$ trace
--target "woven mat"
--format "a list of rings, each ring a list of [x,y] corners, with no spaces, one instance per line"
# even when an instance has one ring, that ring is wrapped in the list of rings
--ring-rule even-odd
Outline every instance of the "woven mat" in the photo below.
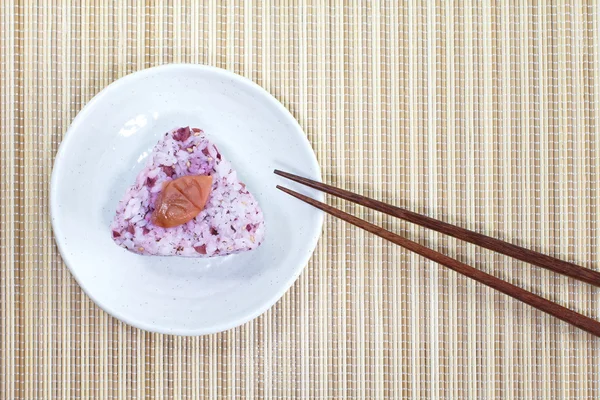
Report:
[[[284,0],[280,2],[156,1],[24,1],[4,0],[1,4],[1,198],[1,296],[0,389],[1,399],[68,398],[329,398],[596,399],[600,398],[600,340],[494,291],[334,219],[328,218],[318,249],[298,282],[271,310],[251,323],[221,334],[192,338],[158,335],[131,328],[104,313],[84,295],[60,259],[53,240],[48,213],[49,178],[57,148],[72,119],[90,98],[113,80],[143,68],[173,62],[208,64],[232,70],[262,85],[286,105],[302,125],[320,161],[327,182],[600,270],[600,11],[596,2],[571,7],[542,2],[403,2],[343,3]],[[600,290],[335,200],[329,202],[592,317],[600,318]]]

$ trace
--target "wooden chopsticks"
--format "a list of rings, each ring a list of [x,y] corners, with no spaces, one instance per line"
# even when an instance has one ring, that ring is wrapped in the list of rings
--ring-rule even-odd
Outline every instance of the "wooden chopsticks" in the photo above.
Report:
[[[560,305],[449,257],[368,222],[304,195],[278,185],[277,188],[332,215],[414,252],[499,291],[584,330],[600,338],[600,322],[571,310]],[[276,174],[305,185],[356,203],[449,235],[547,269],[600,286],[600,273],[555,258],[458,227],[403,209],[341,189],[282,171],[274,170]]]

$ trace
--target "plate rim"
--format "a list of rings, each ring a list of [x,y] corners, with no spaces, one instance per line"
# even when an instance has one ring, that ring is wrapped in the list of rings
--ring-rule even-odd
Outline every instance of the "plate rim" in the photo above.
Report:
[[[270,296],[255,310],[228,322],[203,328],[171,328],[157,324],[153,324],[125,316],[120,312],[108,307],[88,291],[78,275],[65,245],[60,238],[62,232],[60,224],[57,218],[59,175],[64,163],[65,154],[73,136],[72,132],[78,127],[83,119],[91,112],[98,101],[108,93],[109,89],[123,84],[129,81],[170,69],[181,69],[198,70],[218,74],[249,86],[258,91],[268,101],[287,117],[289,121],[301,138],[304,147],[311,151],[313,156],[311,163],[316,172],[318,181],[322,182],[322,171],[316,154],[304,130],[290,111],[270,92],[250,79],[231,71],[221,68],[208,65],[187,63],[171,63],[138,70],[118,78],[103,88],[90,99],[80,110],[72,121],[64,134],[55,156],[51,174],[49,196],[51,225],[55,243],[59,251],[62,260],[81,289],[98,307],[118,320],[139,329],[155,333],[182,336],[198,336],[222,332],[241,326],[255,319],[269,310],[286,294],[302,273],[307,266],[315,251],[322,234],[324,219],[324,214],[321,210],[317,212],[318,219],[311,237],[309,249],[288,280],[284,282],[274,294]],[[315,196],[316,200],[325,201],[323,192],[317,192]]]

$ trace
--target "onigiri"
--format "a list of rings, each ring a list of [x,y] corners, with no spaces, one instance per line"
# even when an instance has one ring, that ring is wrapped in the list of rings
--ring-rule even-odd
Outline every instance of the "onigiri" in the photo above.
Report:
[[[153,149],[145,166],[117,206],[116,215],[110,227],[112,237],[115,243],[130,251],[143,255],[199,257],[221,256],[255,249],[263,242],[265,234],[265,224],[262,210],[255,198],[240,180],[232,166],[206,136],[202,130],[197,128],[181,127],[166,133]],[[198,175],[211,177],[210,192],[203,209],[192,219],[178,226],[165,228],[157,225],[152,217],[162,190],[167,187],[168,183],[178,178]]]

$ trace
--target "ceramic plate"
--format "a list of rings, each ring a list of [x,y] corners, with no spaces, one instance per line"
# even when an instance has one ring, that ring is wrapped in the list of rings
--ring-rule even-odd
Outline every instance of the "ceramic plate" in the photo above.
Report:
[[[197,335],[218,332],[243,324],[269,309],[296,280],[315,248],[322,227],[323,213],[275,189],[278,183],[322,200],[323,195],[273,175],[275,168],[320,180],[319,165],[302,129],[288,111],[271,95],[253,82],[221,69],[195,65],[169,65],[144,70],[125,77],[111,84],[90,101],[73,121],[58,151],[51,180],[51,214],[55,238],[63,259],[82,288],[101,308],[123,321],[136,327],[155,332],[184,335]],[[264,213],[266,226],[265,242],[256,250],[235,255],[205,259],[140,256],[124,250],[112,241],[109,227],[119,201],[145,163],[149,153],[164,133],[173,128],[187,125],[201,128],[232,164],[257,199]]]

